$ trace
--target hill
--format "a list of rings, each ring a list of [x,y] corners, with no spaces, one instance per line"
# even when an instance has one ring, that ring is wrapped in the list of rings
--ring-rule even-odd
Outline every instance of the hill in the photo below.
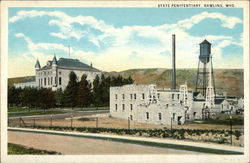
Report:
[[[107,74],[114,75],[119,75],[119,74],[125,77],[131,76],[134,80],[136,84],[156,84],[157,86],[158,87],[171,88],[172,76],[172,70],[170,69],[158,68],[154,68],[152,69],[130,69],[125,71],[117,72],[110,72]],[[243,96],[244,92],[243,73],[243,69],[214,69],[215,84],[216,88],[216,93],[228,92],[227,93],[227,95],[238,96]],[[177,79],[177,89],[178,89],[180,85],[185,83],[186,81],[188,86],[188,87],[194,91],[195,91],[196,80],[197,76],[197,69],[177,69],[176,75]]]
[[[125,71],[117,72],[114,71],[110,72],[104,72],[105,75],[117,76],[119,74],[125,77],[131,76],[134,80],[136,84],[155,84],[161,88],[171,88],[172,74],[172,69],[156,68],[152,69],[130,69]],[[239,96],[243,96],[244,92],[243,73],[243,69],[214,69],[215,82],[216,88],[216,93],[227,92],[228,95]],[[177,69],[176,75],[177,77],[177,90],[181,84],[187,83],[189,88],[195,90],[196,79],[197,75],[197,69]],[[24,77],[12,78],[8,79],[8,84],[13,86],[13,83],[23,82],[28,80],[32,80],[35,76],[28,76]]]

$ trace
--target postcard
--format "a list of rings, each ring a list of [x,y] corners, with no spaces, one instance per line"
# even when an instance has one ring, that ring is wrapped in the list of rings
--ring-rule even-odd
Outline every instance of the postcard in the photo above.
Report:
[[[1,6],[1,162],[140,162],[249,162],[249,25],[249,1],[2,1]]]

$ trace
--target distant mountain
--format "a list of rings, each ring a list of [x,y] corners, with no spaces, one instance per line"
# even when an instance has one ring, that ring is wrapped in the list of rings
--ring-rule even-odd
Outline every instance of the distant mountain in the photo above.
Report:
[[[171,88],[172,76],[172,69],[156,68],[150,69],[131,69],[124,71],[118,72],[114,71],[110,72],[102,72],[106,75],[114,76],[121,75],[125,77],[131,76],[136,84],[155,84],[161,88]],[[243,73],[243,69],[214,69],[216,92],[217,93],[227,92],[227,95],[238,96],[243,96],[244,92]],[[197,69],[177,69],[176,75],[177,77],[177,89],[182,84],[187,83],[189,89],[195,90],[196,79],[197,77]],[[28,77],[10,78],[8,80],[8,84],[13,86],[13,83],[21,82],[31,80],[35,76],[26,76]]]
[[[130,69],[125,71],[117,72],[110,72],[106,74],[114,75],[115,76],[120,74],[121,75],[125,77],[131,76],[134,80],[136,84],[156,84],[157,86],[158,87],[171,88],[172,76],[172,70],[170,69],[158,68],[154,68],[150,69]],[[227,95],[238,96],[243,96],[244,92],[243,75],[243,69],[214,69],[215,84],[216,88],[216,94],[220,93],[227,92]],[[197,69],[177,69],[176,75],[177,79],[177,89],[178,89],[180,85],[185,83],[186,82],[187,82],[188,88],[193,90],[194,92],[195,90],[196,81],[197,75]]]

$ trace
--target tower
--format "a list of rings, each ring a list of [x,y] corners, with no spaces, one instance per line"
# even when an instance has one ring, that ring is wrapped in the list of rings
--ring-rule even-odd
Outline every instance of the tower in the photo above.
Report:
[[[202,109],[202,115],[203,119],[207,119],[212,117],[211,116],[214,114],[212,112],[214,108],[215,90],[215,86],[213,68],[212,64],[211,47],[211,43],[210,43],[206,40],[205,40],[201,43],[200,44],[200,52],[198,66],[197,74],[196,87],[196,92],[201,92],[202,94],[205,98],[205,102]]]
[[[52,80],[51,78],[52,85],[52,87],[53,85],[52,90],[56,90],[57,88],[56,89],[58,81],[57,72],[57,60],[55,55],[54,53],[54,57],[52,61]]]
[[[41,68],[39,60],[37,59],[35,66],[35,72],[36,76],[35,81],[36,79],[36,86],[37,84],[39,88],[41,86],[40,79],[38,77],[38,70]]]
[[[204,97],[206,97],[206,93],[208,85],[209,80],[211,80],[211,85],[214,89],[214,93],[215,93],[215,89],[214,76],[212,63],[211,48],[211,43],[209,42],[205,39],[201,44],[200,42],[200,53],[199,57],[197,73],[196,88],[196,92],[201,92]],[[211,69],[211,74],[209,74],[210,72]],[[208,65],[209,64],[211,65]]]

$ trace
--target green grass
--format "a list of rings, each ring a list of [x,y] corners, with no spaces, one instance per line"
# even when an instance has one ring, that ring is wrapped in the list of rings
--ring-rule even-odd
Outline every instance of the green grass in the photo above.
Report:
[[[23,107],[25,108],[14,106],[16,107],[8,107],[8,112],[13,112],[24,111],[28,111],[39,110],[43,110],[40,108],[29,108]]]
[[[189,123],[192,123],[207,124],[223,125],[230,125],[230,120],[229,116],[231,115],[222,114],[220,115],[216,115],[218,116],[214,119],[208,120],[196,120]],[[244,125],[244,117],[241,115],[232,115],[232,120],[231,118],[232,125]]]
[[[95,121],[95,118],[80,118],[77,120],[82,121]]]
[[[47,111],[43,112],[33,112],[19,113],[8,113],[9,118],[10,117],[19,116],[25,116],[40,115],[46,115],[57,114],[61,114],[64,112],[58,111]]]
[[[102,106],[100,107],[92,107],[78,108],[80,107],[73,108],[73,110],[80,111],[85,111],[98,110],[109,110],[109,106]],[[61,109],[65,109],[67,108],[63,108]],[[68,108],[66,109],[70,109],[72,108]]]
[[[10,143],[8,143],[8,155],[21,155],[26,154],[41,155],[55,155],[62,154],[57,152],[52,151],[40,150],[28,147],[22,146],[23,145],[18,145]]]

